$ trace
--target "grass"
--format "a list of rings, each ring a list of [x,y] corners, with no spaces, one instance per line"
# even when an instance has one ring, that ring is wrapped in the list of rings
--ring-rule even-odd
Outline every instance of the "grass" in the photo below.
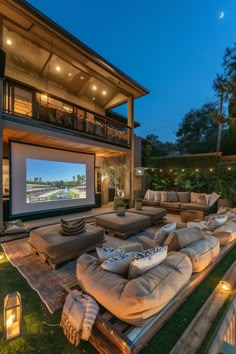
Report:
[[[3,301],[6,294],[17,289],[21,294],[23,306],[24,332],[23,336],[7,341],[0,342],[0,354],[11,354],[15,353],[20,354],[38,353],[49,354],[66,354],[79,353],[92,354],[97,352],[88,342],[81,341],[80,345],[76,348],[71,345],[64,336],[61,329],[58,325],[60,319],[61,311],[51,315],[40,299],[36,292],[31,289],[27,282],[9,262],[6,258],[0,261],[0,314],[3,314]],[[160,354],[169,353],[171,349],[175,344],[182,333],[186,328],[198,311],[214,289],[216,285],[236,258],[236,245],[229,253],[216,267],[211,273],[179,309],[171,319],[163,326],[146,347],[142,350],[142,354],[149,354],[158,352]],[[3,337],[2,316],[0,318],[0,336]]]

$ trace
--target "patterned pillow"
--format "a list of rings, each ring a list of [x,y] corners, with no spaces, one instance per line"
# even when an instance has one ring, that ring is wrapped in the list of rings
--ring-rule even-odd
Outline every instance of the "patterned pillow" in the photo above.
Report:
[[[113,247],[107,248],[101,248],[97,247],[96,250],[98,257],[102,262],[110,258],[117,256],[121,254],[127,253],[127,251],[123,249],[119,248],[111,248]]]
[[[119,255],[108,259],[104,261],[101,265],[101,267],[105,270],[115,273],[120,275],[127,276],[129,268],[129,265],[133,257],[137,255],[137,252],[128,252],[123,254],[123,253]]]
[[[208,230],[213,231],[217,228],[225,224],[228,218],[228,216],[226,215],[212,215],[208,220],[206,223]]]
[[[129,266],[128,279],[132,279],[136,278],[145,272],[151,269],[159,264],[164,261],[167,255],[167,247],[155,247],[157,248],[150,249],[141,253],[138,253],[137,256],[132,259]]]
[[[61,227],[60,234],[64,236],[70,236],[75,235],[81,233],[85,231],[85,220],[82,218],[80,218],[75,220],[69,221],[67,221],[63,219],[61,219]]]

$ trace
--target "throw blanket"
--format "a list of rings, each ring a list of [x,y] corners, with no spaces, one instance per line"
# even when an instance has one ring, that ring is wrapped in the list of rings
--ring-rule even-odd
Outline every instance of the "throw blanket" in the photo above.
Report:
[[[92,327],[96,318],[97,314],[99,310],[99,306],[93,298],[85,294],[82,291],[74,290],[69,293],[67,297],[63,308],[61,320],[60,325],[63,329],[65,335],[72,345],[78,346],[80,339],[88,340],[91,334]]]

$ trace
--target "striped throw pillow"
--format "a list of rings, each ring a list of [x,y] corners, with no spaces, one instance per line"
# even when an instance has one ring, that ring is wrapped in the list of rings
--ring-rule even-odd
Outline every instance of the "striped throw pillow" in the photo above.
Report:
[[[67,221],[63,219],[61,219],[61,227],[60,234],[64,236],[68,236],[75,235],[81,233],[85,231],[85,220],[82,218],[80,218],[75,220],[69,221]]]

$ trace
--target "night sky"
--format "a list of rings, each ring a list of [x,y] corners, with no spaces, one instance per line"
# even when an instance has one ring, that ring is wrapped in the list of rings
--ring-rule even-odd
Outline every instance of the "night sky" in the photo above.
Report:
[[[152,92],[135,102],[135,120],[141,122],[141,128],[136,129],[136,134],[142,136],[152,133],[158,135],[161,141],[174,141],[179,123],[191,108],[198,108],[210,100],[215,100],[212,84],[217,72],[221,72],[222,60],[226,46],[232,47],[236,39],[236,0],[197,0],[193,1],[185,0],[176,1],[154,0],[121,0],[117,1],[99,0],[84,1],[74,0],[52,0],[48,1],[36,0],[29,0],[30,3],[75,36],[102,56]],[[126,114],[126,107],[121,108],[117,111],[122,114]],[[221,12],[225,15],[220,19]]]

